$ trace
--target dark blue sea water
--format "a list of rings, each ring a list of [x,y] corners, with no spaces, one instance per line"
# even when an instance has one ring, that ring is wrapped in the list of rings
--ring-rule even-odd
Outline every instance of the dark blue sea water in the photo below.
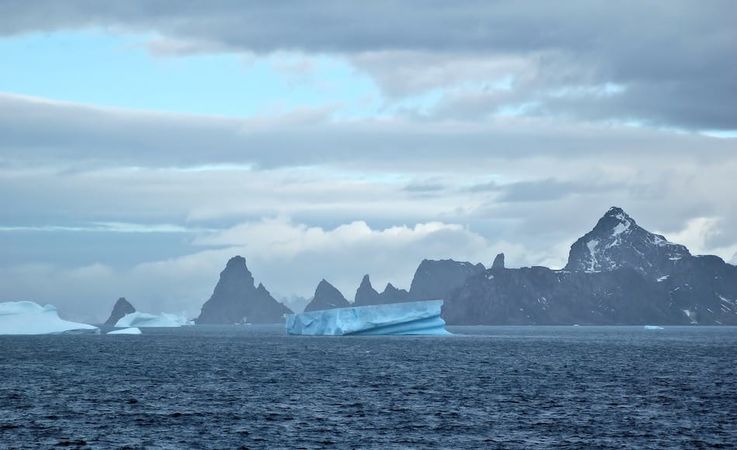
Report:
[[[639,327],[475,327],[449,328],[459,336],[443,337],[288,337],[277,327],[191,328],[152,331],[142,336],[0,336],[0,445],[4,448],[47,448],[55,446],[105,448],[425,448],[678,448],[733,447],[737,446],[737,327],[676,327],[650,331]]]

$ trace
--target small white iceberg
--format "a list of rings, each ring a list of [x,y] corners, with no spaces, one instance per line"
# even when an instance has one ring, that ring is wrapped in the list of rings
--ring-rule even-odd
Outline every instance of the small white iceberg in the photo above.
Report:
[[[75,333],[99,333],[98,328],[91,325],[63,320],[58,315],[57,309],[51,305],[42,306],[34,302],[28,301],[21,301],[17,302],[6,302],[0,303],[0,335],[29,335]]]
[[[138,328],[124,328],[122,329],[115,330],[107,333],[105,334],[112,335],[140,335],[142,331]]]
[[[660,326],[652,325],[645,325],[644,328],[646,330],[663,330],[664,328]]]
[[[309,335],[313,336],[324,335],[447,335],[451,334],[445,329],[445,321],[440,317],[443,300],[422,301],[355,307],[348,307],[306,312],[297,314],[286,315],[286,330],[289,335]]]
[[[179,327],[190,324],[189,323],[185,316],[181,315],[162,313],[158,315],[138,311],[126,315],[120,319],[118,321],[115,325],[116,328],[135,328],[158,327]]]

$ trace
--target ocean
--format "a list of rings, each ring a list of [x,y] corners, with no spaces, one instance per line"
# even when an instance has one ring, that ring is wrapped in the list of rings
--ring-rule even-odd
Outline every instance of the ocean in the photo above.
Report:
[[[725,448],[737,446],[737,327],[667,327],[661,331],[636,327],[450,327],[451,337],[287,337],[279,326],[244,327],[188,327],[177,329],[149,329],[139,336],[117,335],[0,336],[0,445],[4,448],[334,448],[469,448]]]

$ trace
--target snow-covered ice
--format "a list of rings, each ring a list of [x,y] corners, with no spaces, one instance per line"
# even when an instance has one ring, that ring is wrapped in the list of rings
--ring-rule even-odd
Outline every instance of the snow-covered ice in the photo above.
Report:
[[[118,335],[140,335],[142,331],[138,328],[122,328],[124,329],[120,329],[108,332],[107,334]]]
[[[0,334],[9,335],[21,335],[54,334],[74,332],[98,332],[97,327],[91,325],[63,320],[58,315],[57,309],[51,305],[42,306],[34,302],[25,301],[9,302],[0,303]]]
[[[190,321],[187,320],[185,316],[181,315],[162,313],[158,315],[138,311],[126,315],[120,319],[118,321],[114,326],[118,328],[155,327],[178,327],[190,324]]]
[[[445,321],[440,317],[443,300],[422,301],[390,304],[340,308],[286,315],[286,329],[288,334],[297,335],[450,335],[445,329]]]

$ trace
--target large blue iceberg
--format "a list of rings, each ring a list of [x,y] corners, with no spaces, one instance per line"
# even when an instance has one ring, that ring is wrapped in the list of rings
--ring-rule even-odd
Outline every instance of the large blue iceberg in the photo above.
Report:
[[[92,325],[67,321],[60,318],[56,308],[51,305],[42,306],[34,302],[26,301],[6,302],[0,303],[0,335],[24,335],[47,334],[78,333],[99,333],[99,329]]]
[[[308,335],[312,336],[325,335],[450,335],[445,329],[445,321],[440,317],[443,300],[438,300],[412,302],[330,309],[291,314],[286,316],[286,332],[291,335]]]

